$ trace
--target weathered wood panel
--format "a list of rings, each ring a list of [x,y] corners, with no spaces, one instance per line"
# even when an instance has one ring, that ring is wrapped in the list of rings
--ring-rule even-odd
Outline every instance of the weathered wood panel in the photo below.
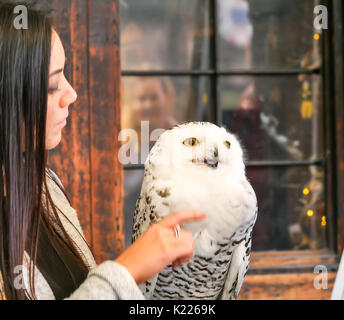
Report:
[[[302,256],[307,256],[316,255],[318,256],[331,254],[331,252],[325,249],[323,250],[298,250],[278,251],[257,251],[252,253],[251,257],[254,259],[259,259],[263,258],[265,259],[268,257],[281,257]]]
[[[79,218],[88,242],[92,245],[91,228],[90,221],[91,217],[90,184],[91,180],[90,175],[90,164],[89,117],[88,84],[88,64],[87,35],[87,2],[83,0],[67,1],[48,1],[53,10],[53,14],[55,27],[63,42],[66,56],[66,76],[78,94],[78,99],[69,109],[69,122],[63,133],[63,138],[58,148],[51,152],[51,163],[61,179],[71,200],[73,207],[77,210]]]
[[[70,110],[71,125],[67,140],[73,146],[66,148],[70,152],[75,165],[73,169],[74,174],[69,174],[70,178],[69,189],[69,194],[73,194],[73,205],[77,210],[84,232],[89,242],[93,247],[91,224],[91,213],[90,190],[91,177],[90,172],[90,159],[89,152],[90,148],[89,131],[89,115],[88,111],[89,107],[88,94],[88,73],[87,46],[84,45],[87,41],[87,2],[83,0],[71,1],[70,23],[71,55],[73,69],[73,86],[78,94],[78,98],[77,102]]]
[[[289,251],[283,252],[279,251],[275,252],[252,252],[251,257],[250,270],[254,268],[259,268],[290,267],[310,266],[310,267],[318,265],[336,265],[337,263],[336,255],[325,250],[317,251]]]
[[[118,1],[53,0],[39,2],[46,8],[53,9],[53,15],[56,28],[64,44],[67,59],[66,70],[66,75],[78,94],[78,100],[70,108],[70,114],[69,123],[63,133],[63,139],[59,147],[52,151],[49,163],[59,176],[65,186],[74,207],[77,211],[87,239],[98,262],[116,257],[124,248],[123,219],[123,212],[122,169],[118,161],[118,135],[120,128],[119,78],[120,74],[119,57],[119,38]]]
[[[253,252],[251,255],[251,260],[248,274],[245,278],[244,283],[239,295],[239,299],[246,300],[259,300],[263,299],[274,300],[278,299],[289,300],[297,300],[301,299],[310,300],[316,299],[317,300],[329,299],[333,288],[338,263],[337,256],[333,253],[327,250],[318,250],[314,251],[308,250],[303,251],[284,251],[262,252]],[[314,288],[314,280],[319,274],[314,272],[314,268],[319,265],[327,267],[327,290],[321,289]]]
[[[120,129],[120,101],[119,97],[120,79],[119,48],[119,12],[118,1],[102,1],[100,6],[99,1],[91,0],[88,5],[89,15],[89,81],[90,107],[91,167],[92,184],[91,182],[93,248],[99,261],[109,258],[113,258],[124,249],[123,191],[123,173],[118,158],[119,143],[118,136]]]
[[[315,277],[320,275],[311,273],[299,274],[250,275],[245,278],[245,279],[238,298],[240,300],[326,300],[330,299],[331,294],[333,287],[336,274],[337,273],[333,272],[327,274],[328,284],[328,289],[315,289],[314,282]]]

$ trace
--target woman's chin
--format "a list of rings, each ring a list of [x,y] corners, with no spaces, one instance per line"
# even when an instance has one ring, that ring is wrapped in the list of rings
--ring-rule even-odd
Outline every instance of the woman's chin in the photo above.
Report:
[[[59,136],[53,138],[47,139],[46,144],[46,150],[51,150],[58,146],[60,144],[61,140],[61,134],[59,134]]]

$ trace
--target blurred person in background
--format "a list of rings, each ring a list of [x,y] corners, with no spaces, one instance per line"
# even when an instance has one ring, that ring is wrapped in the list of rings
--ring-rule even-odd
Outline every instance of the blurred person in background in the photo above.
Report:
[[[145,159],[148,155],[148,148],[142,152],[146,153],[141,156],[141,145],[142,139],[151,148],[160,134],[165,130],[177,124],[177,122],[172,115],[175,99],[175,90],[169,77],[137,77],[127,79],[123,88],[122,107],[122,129],[134,129],[138,138],[136,141],[132,141],[130,152],[135,152],[139,163],[143,164]],[[137,199],[140,193],[143,176],[141,170],[127,170],[125,173],[125,199],[124,203],[125,217],[126,246],[130,245],[131,239],[133,216]],[[142,127],[143,121],[148,121],[149,129],[144,132],[140,129],[146,129]],[[150,135],[155,131],[154,138]],[[130,143],[129,140],[124,143]]]

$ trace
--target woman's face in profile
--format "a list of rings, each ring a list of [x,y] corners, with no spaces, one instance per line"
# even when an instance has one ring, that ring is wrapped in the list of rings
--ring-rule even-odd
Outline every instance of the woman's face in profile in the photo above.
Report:
[[[52,38],[52,45],[50,65],[49,76],[49,84],[47,108],[46,131],[46,151],[55,148],[60,143],[62,136],[61,131],[66,125],[69,113],[68,108],[77,98],[77,94],[64,76],[65,54],[62,43],[57,33],[53,29]]]

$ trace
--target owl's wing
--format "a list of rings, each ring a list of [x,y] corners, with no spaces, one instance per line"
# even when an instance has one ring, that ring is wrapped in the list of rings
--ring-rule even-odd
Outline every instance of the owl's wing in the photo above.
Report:
[[[242,239],[232,242],[236,247],[233,252],[226,280],[222,291],[219,297],[221,300],[236,299],[242,286],[243,281],[248,269],[249,264],[252,240],[252,231],[257,218],[258,209],[257,206],[257,201],[254,190],[248,181],[245,180],[241,182],[244,189],[243,203],[245,210],[244,214],[247,214],[252,217],[247,226]]]
[[[230,265],[227,276],[222,293],[220,297],[221,300],[235,300],[237,297],[241,287],[248,268],[249,260],[249,253],[247,256],[246,251],[245,243],[243,240],[236,248],[233,253],[232,259]],[[250,244],[248,248],[250,249]]]
[[[133,225],[132,242],[133,244],[149,227],[149,226],[155,222],[159,219],[152,201],[149,197],[145,196],[145,192],[141,192],[141,194],[138,199],[136,203],[136,207],[135,209]],[[140,285],[139,286],[144,295],[146,299],[151,300],[156,286],[157,276],[156,276],[151,279]]]
[[[140,195],[136,202],[136,205],[133,220],[132,242],[133,244],[142,234],[142,223],[139,223],[144,220],[144,216],[145,212],[146,211],[142,210],[143,206],[143,203],[141,195]]]
[[[156,287],[156,283],[158,278],[158,275],[155,276],[144,283],[140,284],[139,287],[141,290],[146,300],[153,300],[153,295]]]
[[[249,225],[244,237],[240,241],[240,242],[233,251],[232,258],[225,283],[221,294],[219,298],[222,300],[235,300],[238,295],[249,266],[250,255],[251,249],[252,239],[252,235],[253,227],[255,223],[257,215],[257,210],[255,215]]]

